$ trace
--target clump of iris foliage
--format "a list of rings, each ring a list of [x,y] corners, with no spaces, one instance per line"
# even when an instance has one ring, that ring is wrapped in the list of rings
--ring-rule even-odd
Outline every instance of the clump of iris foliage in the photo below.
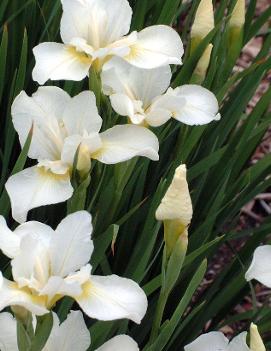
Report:
[[[241,208],[257,195],[270,187],[271,156],[267,155],[253,165],[250,159],[266,132],[271,122],[271,115],[268,109],[271,97],[271,88],[267,90],[253,109],[248,112],[246,107],[271,66],[270,50],[271,34],[263,29],[271,14],[271,7],[255,19],[256,0],[249,1],[246,9],[245,22],[235,28],[231,22],[231,14],[237,4],[236,0],[214,1],[214,25],[204,38],[191,39],[191,29],[200,1],[160,0],[129,0],[133,11],[132,30],[139,31],[148,26],[159,24],[171,25],[180,35],[185,47],[182,66],[173,66],[172,88],[191,83],[199,84],[213,92],[218,99],[221,120],[202,126],[190,126],[171,119],[165,124],[153,130],[159,140],[160,148],[159,153],[160,159],[157,163],[141,157],[113,165],[108,165],[94,161],[91,165],[91,177],[80,184],[78,174],[72,173],[72,183],[75,190],[72,198],[65,203],[33,209],[28,216],[28,220],[40,221],[55,228],[66,215],[79,210],[86,210],[92,214],[94,252],[91,258],[92,273],[104,276],[114,274],[132,279],[142,287],[148,297],[148,311],[140,325],[124,320],[103,322],[86,317],[85,321],[91,336],[91,350],[95,350],[106,341],[119,334],[129,334],[138,344],[142,351],[180,350],[204,332],[212,331],[242,320],[245,331],[251,322],[256,323],[262,334],[266,333],[265,343],[268,350],[268,333],[271,329],[271,310],[269,306],[257,306],[253,286],[244,279],[254,251],[262,242],[266,242],[271,229],[270,216],[256,228],[241,231],[236,229]],[[1,0],[0,11],[0,215],[4,216],[12,230],[18,226],[12,217],[9,197],[4,187],[9,177],[34,164],[27,156],[31,139],[31,132],[22,151],[12,122],[11,107],[16,96],[24,89],[30,96],[37,90],[38,84],[32,80],[32,72],[35,64],[33,48],[43,42],[61,42],[59,30],[62,9],[60,1],[40,0]],[[189,229],[188,249],[178,278],[162,310],[163,314],[157,322],[157,308],[161,307],[161,285],[163,281],[164,245],[163,226],[155,217],[155,213],[172,180],[175,170],[181,164],[186,164],[187,176],[193,207],[193,216]],[[72,96],[89,89],[94,90],[100,107],[99,114],[105,118],[107,128],[122,122],[122,117],[116,115],[110,106],[109,99],[99,91],[99,78],[93,71],[89,78],[79,81],[54,81],[46,84],[60,87]],[[207,262],[211,262],[221,246],[226,244],[233,252],[232,258],[227,259],[228,263],[210,283],[205,282],[200,289],[200,294],[196,293],[204,278],[207,268]],[[259,35],[263,38],[262,47],[250,66],[239,73],[233,70],[243,47],[253,38]],[[40,333],[36,335],[34,351],[42,349],[52,327],[50,320],[45,318],[38,320]],[[70,311],[78,309],[78,305],[72,299],[65,297],[53,307],[61,322],[65,320]],[[253,308],[242,313],[228,313],[248,295],[253,297]],[[17,329],[20,350],[29,350],[27,329],[22,322]],[[1,253],[0,266],[3,275],[10,280],[11,272],[8,259]],[[244,244],[238,253],[234,251],[230,242],[241,237]],[[206,67],[197,65],[204,55],[208,55],[208,47],[210,56]]]

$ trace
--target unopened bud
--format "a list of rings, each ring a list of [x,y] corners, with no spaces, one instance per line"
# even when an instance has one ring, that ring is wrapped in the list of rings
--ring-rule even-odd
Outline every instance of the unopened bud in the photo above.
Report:
[[[237,2],[233,10],[229,23],[230,28],[233,27],[238,28],[242,28],[245,22],[245,0],[237,0]]]
[[[264,345],[263,341],[260,335],[257,327],[255,324],[251,323],[250,330],[250,347],[251,351],[266,351],[266,349]]]
[[[201,0],[197,9],[195,17],[194,22],[191,29],[191,37],[194,38],[198,38],[203,39],[214,27],[214,13],[212,0]]]
[[[207,71],[209,66],[213,45],[211,44],[209,44],[205,50],[197,65],[193,74],[192,81],[191,83],[196,84],[201,84],[204,80],[206,76]]]
[[[167,250],[168,254],[172,252],[174,248],[176,243],[181,235],[187,242],[187,229],[191,221],[193,212],[191,199],[186,178],[186,166],[181,164],[176,170],[172,182],[169,187],[156,212],[156,219],[164,222],[164,233]]]

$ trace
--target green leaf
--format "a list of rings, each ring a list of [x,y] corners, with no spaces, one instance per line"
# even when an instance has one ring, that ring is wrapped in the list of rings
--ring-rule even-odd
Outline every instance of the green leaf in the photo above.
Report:
[[[40,317],[37,317],[37,323],[34,337],[32,341],[30,351],[42,351],[50,335],[51,331],[53,327],[53,313],[49,313],[45,315]]]
[[[31,144],[32,136],[32,127],[31,130],[30,130],[23,148],[10,175],[13,175],[19,172],[24,168],[28,153]],[[10,209],[10,203],[8,195],[6,190],[5,188],[0,198],[0,214],[5,215],[3,216],[7,215]]]
[[[170,339],[175,330],[180,322],[181,317],[185,311],[194,293],[198,287],[202,280],[205,274],[207,267],[207,262],[205,259],[202,263],[195,274],[192,278],[186,291],[168,323],[163,329],[163,326],[160,334],[152,345],[143,350],[146,351],[161,351]]]
[[[25,328],[22,322],[18,321],[17,322],[17,339],[18,347],[19,351],[30,351],[31,349],[31,340],[25,329]]]

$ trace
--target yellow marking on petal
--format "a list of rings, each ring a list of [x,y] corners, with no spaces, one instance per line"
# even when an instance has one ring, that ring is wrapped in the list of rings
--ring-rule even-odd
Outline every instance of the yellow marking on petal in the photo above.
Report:
[[[81,300],[88,299],[90,294],[91,290],[94,290],[94,287],[90,280],[88,280],[88,281],[84,283],[81,287],[82,288],[82,292],[77,298],[76,296],[76,300]]]
[[[95,152],[91,154],[91,158],[94,159],[96,159],[100,157],[103,153],[106,148],[105,142],[104,144],[103,142],[103,146]]]
[[[60,181],[63,180],[68,180],[70,177],[70,171],[68,171],[64,174],[58,174],[54,173],[50,170],[43,166],[39,167],[38,165],[37,170],[41,176],[48,179],[49,176],[52,179]]]
[[[140,56],[140,51],[142,51],[142,49],[137,45],[135,44],[130,46],[130,53],[126,56],[123,58],[126,59],[129,61],[129,60],[134,59]]]
[[[87,55],[86,53],[78,51],[74,46],[69,46],[67,49],[71,55],[75,57],[76,59],[85,64],[91,64],[92,62],[92,58]]]
[[[28,287],[24,287],[20,288],[16,282],[11,282],[11,280],[8,284],[9,288],[13,290],[17,290],[18,292],[26,294],[31,300],[34,304],[44,306],[44,308],[47,304],[47,296],[40,296],[33,293]]]

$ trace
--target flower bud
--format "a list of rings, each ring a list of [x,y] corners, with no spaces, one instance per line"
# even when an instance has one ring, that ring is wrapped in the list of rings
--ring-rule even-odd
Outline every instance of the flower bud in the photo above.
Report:
[[[193,74],[192,81],[191,83],[196,84],[201,84],[204,80],[206,76],[207,71],[209,66],[213,45],[211,44],[209,44],[205,50],[202,56],[198,62]]]
[[[172,182],[160,204],[156,212],[156,219],[164,222],[164,233],[168,256],[170,255],[174,248],[176,243],[181,236],[183,237],[182,244],[187,248],[187,236],[188,238],[187,228],[191,222],[193,210],[190,195],[186,178],[186,165],[181,165],[176,170]]]
[[[258,331],[258,329],[256,325],[252,323],[251,322],[250,331],[250,347],[251,351],[266,351],[266,349],[263,343],[263,341]]]
[[[242,28],[245,22],[245,0],[237,0],[237,2],[233,10],[229,23],[230,28],[233,27],[238,28]]]
[[[200,40],[207,36],[210,31],[214,28],[214,13],[212,0],[201,0],[197,9],[195,17],[194,22],[191,29],[191,37],[192,39],[196,38],[196,39]]]

